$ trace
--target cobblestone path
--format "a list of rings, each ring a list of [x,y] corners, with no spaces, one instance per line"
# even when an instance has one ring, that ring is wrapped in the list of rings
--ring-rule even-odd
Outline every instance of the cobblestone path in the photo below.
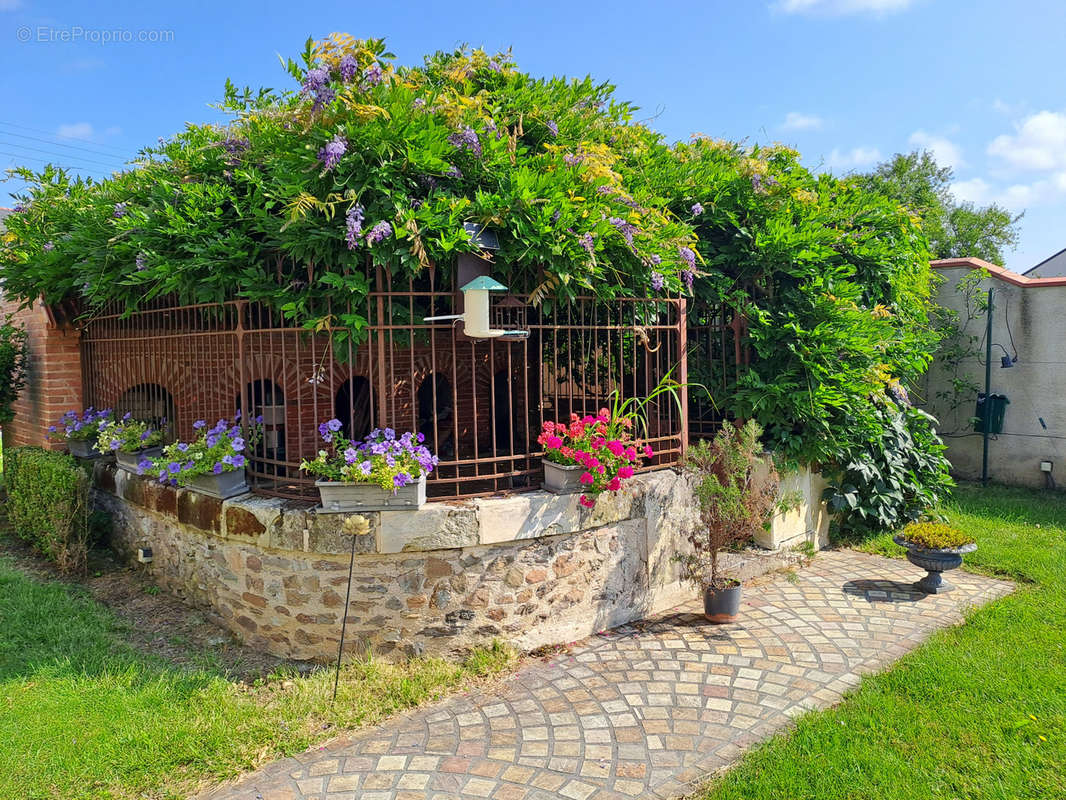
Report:
[[[1010,583],[958,571],[951,574],[957,591],[939,596],[924,596],[910,587],[924,573],[908,563],[850,551],[824,552],[792,578],[780,574],[746,589],[740,622],[720,627],[704,622],[695,603],[644,623],[628,625],[582,642],[565,655],[527,665],[509,679],[463,696],[452,697],[265,768],[201,797],[205,800],[438,800],[448,798],[510,800],[611,800],[636,797],[671,798],[690,790],[692,781],[735,760],[749,745],[776,732],[805,710],[832,705],[867,672],[879,670],[917,646],[935,629],[961,622],[963,611],[1012,591]]]

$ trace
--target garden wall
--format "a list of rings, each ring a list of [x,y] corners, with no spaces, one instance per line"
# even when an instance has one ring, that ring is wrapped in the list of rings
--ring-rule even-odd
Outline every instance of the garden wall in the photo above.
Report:
[[[943,278],[936,302],[959,313],[963,324],[967,323],[966,295],[958,290],[960,280],[978,268],[988,273],[977,288],[982,299],[990,286],[995,290],[992,342],[1003,347],[1012,357],[1016,349],[1019,360],[1009,369],[1000,367],[1004,349],[993,347],[990,391],[1009,397],[1002,434],[994,435],[989,444],[989,475],[994,482],[1043,488],[1046,479],[1040,469],[1041,461],[1051,461],[1060,486],[1066,484],[1066,357],[1062,354],[1066,335],[1066,278],[1030,279],[976,259],[953,259],[933,263]],[[957,478],[979,479],[982,471],[982,434],[975,432],[970,419],[975,415],[976,393],[971,389],[957,393],[953,388],[955,373],[939,357],[930,368],[924,405],[939,421],[939,428],[948,446],[947,455]],[[986,316],[982,311],[965,325],[964,342],[973,337],[966,356],[959,365],[957,377],[984,391],[984,343]]]
[[[114,517],[112,545],[132,561],[138,547],[152,547],[153,561],[146,567],[160,586],[214,613],[250,644],[289,658],[325,660],[336,657],[352,539],[356,551],[346,650],[352,652],[444,653],[500,637],[521,649],[571,641],[693,598],[695,591],[678,583],[673,554],[681,547],[682,529],[694,507],[689,483],[669,469],[640,475],[620,494],[602,497],[593,510],[581,509],[575,495],[557,496],[541,491],[455,503],[431,503],[416,512],[369,512],[358,515],[319,514],[281,499],[246,496],[221,502],[187,490],[168,488],[99,463],[95,469],[96,503]],[[763,570],[786,563],[784,555],[775,559],[735,559],[737,570]]]

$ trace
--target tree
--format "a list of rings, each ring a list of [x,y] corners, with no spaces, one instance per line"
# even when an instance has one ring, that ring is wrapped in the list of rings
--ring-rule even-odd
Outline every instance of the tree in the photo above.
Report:
[[[1019,233],[1017,226],[1022,214],[1016,216],[997,204],[978,206],[971,202],[957,200],[950,190],[953,174],[951,166],[940,166],[930,151],[916,151],[906,154],[897,154],[891,159],[878,165],[872,172],[855,176],[857,181],[865,188],[877,191],[905,206],[921,219],[921,226],[929,242],[930,250],[935,258],[977,257],[998,264],[1003,264],[1005,253],[1017,245]]]

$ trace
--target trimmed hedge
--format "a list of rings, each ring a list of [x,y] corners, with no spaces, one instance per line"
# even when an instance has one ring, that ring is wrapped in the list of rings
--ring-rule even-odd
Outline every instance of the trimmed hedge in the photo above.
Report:
[[[15,534],[34,546],[66,572],[84,571],[90,530],[89,493],[89,476],[71,456],[34,447],[22,447],[5,452],[4,473],[9,517]]]

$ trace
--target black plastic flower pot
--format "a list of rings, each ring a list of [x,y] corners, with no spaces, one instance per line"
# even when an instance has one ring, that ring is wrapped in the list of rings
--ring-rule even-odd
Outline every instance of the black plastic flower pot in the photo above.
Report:
[[[704,588],[704,609],[706,618],[713,623],[727,623],[735,621],[738,615],[742,594],[742,586],[739,581],[733,580],[725,588],[717,589],[710,587]]]

